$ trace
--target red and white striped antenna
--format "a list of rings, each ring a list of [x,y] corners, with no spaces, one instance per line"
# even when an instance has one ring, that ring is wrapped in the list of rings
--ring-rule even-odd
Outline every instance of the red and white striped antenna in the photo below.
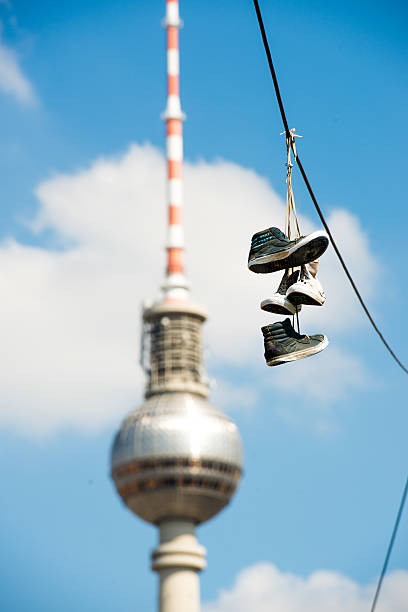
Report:
[[[167,31],[167,66],[168,90],[167,105],[162,117],[166,124],[166,143],[168,179],[167,183],[168,213],[167,256],[167,267],[166,280],[163,287],[166,300],[186,299],[188,287],[184,274],[184,235],[182,219],[182,201],[183,197],[182,180],[183,145],[183,129],[182,122],[186,118],[181,109],[179,79],[180,66],[179,55],[179,29],[182,24],[179,15],[179,0],[166,0],[166,15],[163,24]]]

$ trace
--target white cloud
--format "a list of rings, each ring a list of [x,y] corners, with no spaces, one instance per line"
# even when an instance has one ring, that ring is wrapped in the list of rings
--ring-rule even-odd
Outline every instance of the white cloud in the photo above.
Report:
[[[305,579],[293,574],[280,572],[275,566],[269,563],[260,563],[242,571],[238,576],[235,585],[229,590],[222,590],[216,602],[205,604],[203,612],[246,612],[251,609],[260,612],[328,612],[365,612],[370,609],[375,588],[374,585],[363,586],[338,573],[324,570],[316,571]],[[408,571],[393,571],[384,581],[378,606],[381,612],[405,612],[408,608]]]
[[[15,97],[20,102],[24,104],[31,105],[36,102],[36,97],[31,83],[23,73],[19,65],[18,59],[15,52],[0,42],[0,90]]]
[[[2,287],[0,328],[3,350],[0,367],[0,423],[37,431],[52,431],[61,427],[98,428],[127,411],[142,392],[142,376],[137,365],[140,306],[143,299],[156,297],[164,274],[165,204],[165,163],[161,153],[149,145],[133,146],[124,155],[96,161],[90,168],[72,175],[57,175],[36,187],[40,207],[32,225],[33,231],[51,230],[55,250],[24,246],[9,238],[0,247],[0,280]],[[304,362],[272,369],[264,366],[262,338],[259,327],[272,319],[258,309],[260,300],[275,289],[280,276],[252,275],[247,269],[246,262],[251,233],[275,223],[279,225],[284,215],[282,202],[266,181],[253,172],[228,162],[185,164],[185,214],[188,276],[193,280],[192,294],[209,308],[210,320],[204,334],[212,365],[245,367],[257,385],[268,375],[270,381],[279,370],[279,386],[284,389],[296,368],[304,389],[321,403],[339,396],[343,388],[362,385],[365,374],[357,356],[342,352],[340,346]],[[301,318],[308,330],[339,334],[358,324],[361,316],[330,252],[323,257],[321,278],[328,289],[328,304]],[[345,211],[338,211],[330,218],[349,263],[368,295],[376,281],[376,268],[367,243],[355,217]],[[220,381],[220,398],[225,405],[253,405],[257,398],[246,381],[238,394],[231,395],[231,383]],[[313,370],[319,362],[325,377],[318,386],[313,378]],[[312,225],[306,220],[301,221],[308,232]]]
[[[258,395],[254,387],[254,386],[239,384],[232,384],[224,380],[216,380],[211,396],[215,404],[225,411],[242,411],[246,412],[251,411],[256,405],[258,399]]]
[[[331,403],[348,398],[355,389],[364,388],[368,383],[373,384],[365,367],[358,356],[338,347],[333,342],[325,351],[310,359],[294,362],[290,368],[281,366],[275,376],[270,377],[269,384],[272,388],[280,390],[288,400],[282,405],[276,404],[275,410],[285,420],[296,426],[313,428],[317,433],[324,434],[330,433],[337,425]]]

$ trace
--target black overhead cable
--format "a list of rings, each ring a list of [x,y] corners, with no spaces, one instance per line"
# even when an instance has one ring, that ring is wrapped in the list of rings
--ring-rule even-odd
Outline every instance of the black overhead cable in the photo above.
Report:
[[[292,143],[292,148],[296,161],[311,198],[322,223],[329,237],[334,250],[349,281],[359,301],[371,324],[388,351],[396,362],[405,373],[408,374],[408,368],[401,362],[388,343],[377,326],[364,301],[350,273],[338,248],[328,225],[319,206],[300,159],[293,145],[293,137],[289,129],[276,75],[267,38],[258,2],[258,0],[253,0],[254,5],[265,49],[279,107],[287,139]]]
[[[385,346],[398,365],[408,374],[408,370],[398,358],[384,338],[374,321],[358,290],[338,248],[316,199],[301,162],[296,152],[294,145],[294,139],[289,129],[273,63],[269,46],[259,6],[258,0],[253,0],[262,37],[263,42],[265,49],[279,107],[287,138],[292,144],[292,149],[301,173],[315,207],[344,271],[347,276],[358,299],[370,322]],[[398,529],[408,492],[408,478],[407,478],[390,540],[382,570],[377,585],[375,594],[370,612],[374,612],[382,585]]]
[[[403,510],[406,499],[408,492],[408,478],[407,478],[398,511],[395,523],[393,529],[391,537],[387,550],[386,556],[378,583],[370,612],[374,612],[384,577],[386,573],[389,560],[398,528]]]

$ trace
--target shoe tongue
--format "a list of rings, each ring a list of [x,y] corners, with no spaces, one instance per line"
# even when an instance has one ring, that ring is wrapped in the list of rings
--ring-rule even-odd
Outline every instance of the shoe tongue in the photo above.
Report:
[[[316,278],[319,265],[320,261],[319,259],[313,261],[308,263],[306,266],[309,273],[313,278]]]
[[[308,269],[308,265],[307,264],[301,266],[301,276],[300,274],[301,280],[306,280],[311,278],[311,275]]]
[[[276,227],[272,227],[268,229],[273,235],[282,240],[288,240],[287,236],[278,228]]]
[[[281,327],[287,332],[292,332],[294,331],[293,327],[289,318],[286,318],[286,319],[280,322]]]
[[[300,339],[306,338],[304,334],[300,334],[298,332],[297,333],[293,327],[289,318],[286,318],[285,320],[280,323],[287,334],[287,335],[293,338]]]

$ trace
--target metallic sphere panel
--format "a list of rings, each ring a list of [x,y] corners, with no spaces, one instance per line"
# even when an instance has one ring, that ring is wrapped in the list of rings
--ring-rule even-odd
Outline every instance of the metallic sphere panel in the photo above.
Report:
[[[205,399],[197,395],[186,393],[166,393],[148,398],[142,406],[132,412],[124,422],[115,439],[112,451],[112,475],[119,493],[130,509],[147,521],[156,523],[164,518],[175,517],[189,518],[199,523],[209,519],[228,503],[239,481],[243,462],[241,441],[237,428],[233,422]]]
[[[123,463],[145,458],[175,456],[183,457],[187,456],[197,458],[203,457],[235,465],[242,468],[243,458],[241,441],[236,425],[225,415],[205,399],[197,395],[185,393],[167,393],[153,396],[147,399],[141,407],[131,412],[124,422],[115,439],[112,454],[112,469]]]

